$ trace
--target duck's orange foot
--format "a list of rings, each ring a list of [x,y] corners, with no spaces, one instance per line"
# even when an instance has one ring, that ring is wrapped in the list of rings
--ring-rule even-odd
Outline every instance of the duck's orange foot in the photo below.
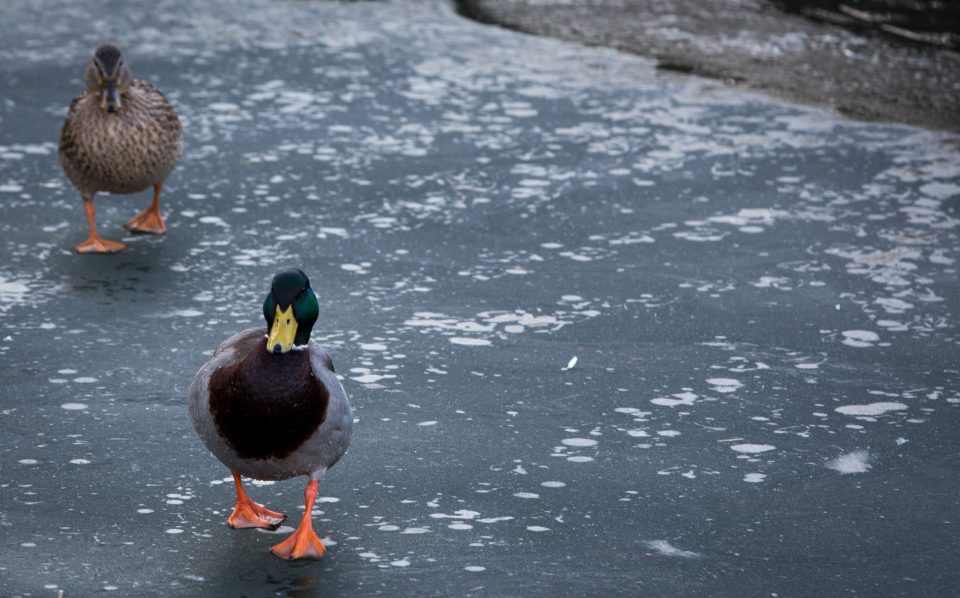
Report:
[[[281,513],[277,513],[257,504],[250,500],[238,502],[233,512],[227,521],[227,525],[234,529],[257,528],[261,528],[271,530],[277,529],[282,522],[286,520],[287,516]]]
[[[81,254],[90,253],[108,253],[106,254],[116,253],[125,249],[126,245],[122,243],[104,239],[98,236],[90,236],[87,240],[81,243],[76,246],[76,251]]]
[[[319,559],[323,557],[326,551],[325,547],[322,542],[311,528],[302,525],[293,534],[283,541],[271,548],[270,552],[276,556],[283,559],[292,560],[304,558],[310,558]]]
[[[134,232],[161,235],[166,233],[166,227],[158,209],[151,207],[146,209],[129,221],[124,225],[127,230]]]

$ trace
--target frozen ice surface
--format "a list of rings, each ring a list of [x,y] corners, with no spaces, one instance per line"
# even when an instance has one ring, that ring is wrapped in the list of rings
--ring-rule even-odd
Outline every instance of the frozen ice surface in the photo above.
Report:
[[[960,148],[955,137],[902,127],[860,124],[701,80],[658,73],[641,58],[476,25],[438,1],[364,3],[235,1],[118,3],[107,17],[98,2],[8,1],[0,28],[0,437],[0,588],[13,595],[93,595],[112,587],[122,595],[558,595],[947,595],[960,584],[956,568],[960,385],[958,365]],[[291,517],[278,532],[236,532],[224,526],[234,498],[229,475],[194,436],[184,397],[194,373],[227,335],[262,323],[261,306],[271,274],[286,264],[306,269],[322,303],[313,338],[329,348],[357,414],[353,447],[322,483],[313,523],[330,548],[323,562],[290,565],[266,553],[302,514],[303,480],[247,485],[252,498]],[[186,128],[186,156],[166,184],[162,206],[170,232],[163,238],[127,235],[120,225],[150,202],[149,194],[97,197],[99,232],[130,245],[118,256],[76,256],[71,249],[85,234],[81,202],[56,163],[56,135],[94,45],[106,39],[123,45],[135,75],[155,82],[178,108]]]

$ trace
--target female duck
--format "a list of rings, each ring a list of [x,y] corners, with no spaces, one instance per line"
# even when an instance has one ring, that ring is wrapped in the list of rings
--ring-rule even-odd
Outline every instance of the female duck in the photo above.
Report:
[[[60,162],[67,176],[82,195],[89,229],[89,238],[75,248],[79,253],[114,253],[125,248],[124,244],[104,239],[97,234],[93,198],[98,191],[120,194],[136,193],[153,186],[154,192],[152,205],[125,224],[126,228],[135,232],[165,234],[166,228],[159,211],[159,199],[164,181],[179,161],[182,153],[182,127],[175,111],[160,91],[146,81],[134,80],[119,48],[106,43],[97,48],[85,73],[86,91],[72,101],[62,130],[59,148]]]
[[[310,476],[305,491],[306,508],[298,529],[284,541],[271,548],[272,553],[284,559],[320,558],[326,549],[313,530],[311,516],[319,481],[347,450],[351,437],[353,418],[348,399],[335,374],[330,355],[308,337],[320,311],[317,300],[305,274],[296,268],[276,273],[262,309],[269,328],[250,329],[230,337],[220,345],[211,359],[198,372],[189,391],[189,410],[195,428],[208,449],[232,471],[237,496],[236,507],[227,522],[230,527],[275,529],[287,516],[268,510],[250,500],[243,489],[241,475],[263,480],[281,480],[302,475]]]

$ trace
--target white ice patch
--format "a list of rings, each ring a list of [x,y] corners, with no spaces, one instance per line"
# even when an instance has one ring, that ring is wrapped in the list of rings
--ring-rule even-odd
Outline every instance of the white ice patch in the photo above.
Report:
[[[491,523],[495,523],[503,521],[509,521],[515,518],[511,516],[501,516],[499,517],[493,517],[478,519],[478,522],[487,524]]]
[[[219,217],[213,216],[204,216],[199,219],[199,222],[206,224],[209,224],[225,228],[229,228],[229,226],[224,220]]]
[[[485,339],[463,337],[449,337],[448,341],[453,344],[465,346],[488,346],[492,345],[492,341]]]
[[[915,305],[897,298],[877,298],[874,303],[880,304],[887,313],[896,314],[901,314],[908,310],[913,309]]]
[[[27,284],[21,281],[9,280],[0,275],[0,312],[4,312],[14,305],[25,304],[27,296],[31,289]]]
[[[382,380],[396,378],[396,375],[384,374],[375,374],[369,373],[359,376],[350,377],[351,379],[364,384],[371,384],[376,383]]]
[[[749,473],[744,476],[743,481],[750,483],[758,483],[763,482],[766,477],[766,474],[756,473]]]
[[[664,556],[687,558],[697,558],[701,556],[700,554],[692,551],[684,550],[675,547],[665,540],[655,540],[651,541],[645,541],[644,545]]]
[[[747,454],[756,454],[774,450],[776,447],[772,445],[762,444],[753,444],[746,443],[742,444],[736,444],[729,447],[736,452]]]
[[[952,183],[934,182],[923,185],[920,188],[920,192],[926,195],[940,200],[944,200],[957,195],[960,195],[960,185]]]
[[[429,533],[430,529],[426,527],[406,527],[400,534],[422,534]]]
[[[564,445],[574,447],[590,447],[595,446],[599,443],[596,440],[583,438],[568,438],[561,441]]]
[[[61,405],[61,408],[67,410],[84,410],[88,408],[88,405],[81,403],[69,402]]]
[[[776,210],[764,208],[747,208],[739,210],[736,215],[723,215],[710,217],[709,221],[717,223],[726,224],[741,228],[747,227],[746,232],[760,232],[755,229],[762,229],[763,226],[769,226],[775,223],[779,219],[785,219],[790,217],[790,213],[780,210]]]
[[[670,395],[675,398],[666,397],[662,397],[651,399],[651,403],[661,406],[672,407],[680,405],[693,405],[698,396],[697,394],[687,391]]]
[[[536,333],[554,332],[570,324],[600,315],[600,311],[593,309],[586,309],[590,301],[576,305],[572,311],[562,310],[552,314],[534,314],[521,309],[509,311],[498,310],[479,312],[476,319],[463,319],[432,312],[415,312],[414,317],[404,321],[404,325],[408,326],[433,330],[449,336],[448,341],[454,344],[473,346],[488,346],[492,344],[491,335],[505,339],[510,335],[530,331]],[[485,334],[487,338],[463,337],[462,333]]]
[[[446,518],[448,519],[471,520],[475,519],[481,514],[475,511],[462,509],[456,511],[452,514],[436,513],[429,514],[431,518],[442,519]]]
[[[905,410],[909,407],[903,403],[895,402],[876,402],[878,403],[851,405],[847,405],[836,408],[835,411],[844,415],[861,416],[874,416],[881,415],[889,411]]]
[[[875,332],[863,330],[848,330],[842,332],[844,339],[842,343],[849,346],[861,348],[872,347],[875,342],[879,341],[879,337]]]
[[[847,453],[840,456],[827,462],[826,466],[842,474],[866,473],[870,468],[869,461],[869,455],[867,451],[854,451],[856,452]]]
[[[712,378],[705,381],[715,388],[712,389],[716,392],[725,393],[729,393],[737,391],[737,390],[744,385],[736,379],[724,378]]]
[[[204,315],[204,312],[191,308],[175,310],[174,311],[153,314],[147,317],[162,319],[185,317],[196,317]]]

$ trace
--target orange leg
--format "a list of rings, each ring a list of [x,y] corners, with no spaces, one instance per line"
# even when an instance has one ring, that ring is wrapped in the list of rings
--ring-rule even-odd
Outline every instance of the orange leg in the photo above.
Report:
[[[312,512],[317,492],[318,480],[310,480],[305,489],[305,511],[299,527],[292,535],[270,549],[273,554],[281,558],[290,560],[304,558],[322,558],[326,550],[322,542],[315,533],[312,526]]]
[[[161,181],[154,184],[154,193],[153,202],[151,206],[141,212],[125,224],[125,228],[133,232],[147,233],[152,234],[161,235],[166,232],[166,227],[159,210],[159,198],[162,190],[163,182]]]
[[[115,253],[125,249],[126,246],[122,243],[104,239],[97,233],[95,221],[96,211],[93,201],[93,195],[83,197],[85,212],[89,230],[89,236],[87,240],[77,245],[75,250],[79,253]]]
[[[237,499],[235,509],[227,521],[227,525],[235,529],[252,528],[261,528],[275,530],[286,519],[286,515],[269,510],[254,502],[248,497],[243,487],[239,474],[233,472]]]

